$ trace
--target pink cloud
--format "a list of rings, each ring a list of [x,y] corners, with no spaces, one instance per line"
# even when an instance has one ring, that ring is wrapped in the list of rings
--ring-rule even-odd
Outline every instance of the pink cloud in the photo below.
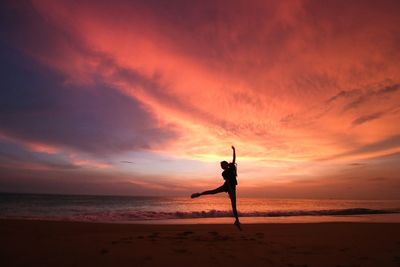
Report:
[[[399,81],[398,60],[389,54],[399,47],[391,33],[398,18],[392,13],[385,13],[389,7],[384,5],[358,13],[356,3],[341,11],[340,4],[329,10],[316,3],[298,1],[290,4],[274,2],[247,7],[238,4],[231,6],[226,10],[226,6],[212,8],[213,19],[207,19],[206,10],[197,11],[189,7],[179,7],[188,14],[182,14],[194,31],[187,31],[178,18],[174,18],[152,6],[118,4],[105,8],[84,3],[77,8],[67,2],[36,2],[36,6],[43,16],[83,44],[84,52],[67,54],[66,58],[53,57],[49,59],[52,65],[67,73],[76,82],[87,81],[100,73],[105,80],[129,96],[141,101],[165,124],[173,123],[178,125],[183,134],[181,139],[170,147],[180,153],[192,153],[182,147],[194,147],[193,154],[202,154],[199,144],[216,147],[214,153],[220,154],[222,148],[211,144],[236,142],[250,156],[278,159],[285,155],[289,159],[307,158],[311,159],[348,149],[347,144],[336,137],[339,133],[347,132],[351,135],[366,142],[375,142],[399,131],[397,127],[380,134],[366,134],[364,129],[348,129],[352,122],[362,120],[365,110],[373,108],[378,112],[389,103],[395,103],[393,99],[382,98],[379,105],[366,103],[351,114],[312,114],[314,107],[322,108],[325,101],[339,92],[369,87],[379,83],[393,84]],[[313,118],[315,127],[288,127],[280,121],[286,116],[305,111]],[[396,116],[370,123],[362,127],[386,127]],[[142,80],[133,80],[120,74],[121,68],[132,72]],[[300,124],[309,118],[298,115],[294,119]],[[240,10],[236,16],[231,15],[232,10]],[[341,12],[341,19],[337,20],[337,12]],[[319,128],[325,133],[321,137]],[[370,42],[373,38],[380,42]]]
[[[95,85],[100,81],[138,102],[154,117],[153,126],[165,129],[172,129],[178,133],[176,137],[149,147],[152,151],[169,153],[174,156],[208,161],[220,159],[232,143],[240,149],[242,160],[266,169],[272,166],[271,162],[283,162],[288,165],[305,164],[310,173],[320,171],[319,166],[312,164],[322,159],[349,161],[372,158],[398,152],[400,148],[399,142],[392,142],[390,146],[380,146],[374,151],[361,149],[390,140],[400,132],[399,113],[400,90],[396,89],[400,83],[400,44],[396,32],[400,23],[398,3],[386,2],[351,3],[337,1],[329,3],[314,1],[261,1],[250,4],[240,1],[211,3],[166,3],[157,5],[144,2],[122,2],[109,5],[87,1],[32,1],[36,11],[50,26],[52,34],[44,41],[37,41],[35,34],[28,34],[25,41],[34,40],[34,45],[20,44],[23,50],[37,60],[67,77],[65,84]],[[45,143],[35,149],[50,151]],[[287,167],[280,166],[271,173],[282,171]]]

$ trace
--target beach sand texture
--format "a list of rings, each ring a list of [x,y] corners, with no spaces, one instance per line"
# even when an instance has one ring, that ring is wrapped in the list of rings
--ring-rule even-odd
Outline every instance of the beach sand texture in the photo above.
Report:
[[[233,225],[153,225],[117,224],[16,220],[0,220],[1,249],[0,250],[1,266],[284,266],[288,267],[313,266],[348,266],[400,266],[400,224],[392,223],[326,223],[284,224],[259,224],[243,225],[243,231],[239,232]]]

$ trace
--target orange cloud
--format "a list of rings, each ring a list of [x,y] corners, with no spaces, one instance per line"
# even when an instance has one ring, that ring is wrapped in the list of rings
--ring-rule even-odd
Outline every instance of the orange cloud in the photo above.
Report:
[[[184,30],[176,21],[152,6],[117,4],[106,9],[85,4],[76,9],[67,2],[43,2],[34,2],[39,11],[53,23],[84,44],[82,51],[46,59],[54,66],[67,73],[73,82],[89,81],[100,74],[103,79],[129,96],[143,103],[158,118],[161,125],[176,125],[182,136],[174,143],[170,143],[168,149],[176,153],[211,159],[221,156],[224,148],[231,143],[237,144],[245,157],[295,161],[312,160],[346,151],[360,145],[376,142],[399,132],[399,127],[390,123],[400,115],[393,112],[400,97],[400,91],[392,91],[387,97],[375,95],[351,110],[343,111],[350,102],[327,101],[341,92],[359,91],[361,95],[381,88],[393,86],[400,82],[398,58],[390,56],[390,52],[398,48],[390,32],[399,18],[384,13],[385,7],[357,15],[357,21],[361,23],[372,19],[367,28],[353,21],[357,6],[345,10],[328,11],[318,4],[309,7],[307,2],[298,1],[291,4],[274,2],[245,8],[236,16],[223,11],[225,7],[216,7],[215,24],[205,19],[202,14],[189,8],[187,16],[196,16],[187,23],[194,28],[194,32]],[[318,24],[312,22],[308,8],[320,8],[322,13],[317,16]],[[231,6],[228,10],[236,10],[243,7],[239,4]],[[342,21],[336,21],[336,12],[341,11]],[[370,42],[371,38],[380,39],[380,43]],[[267,19],[262,13],[269,12],[272,16]],[[284,122],[287,117],[292,119],[291,123]],[[211,34],[209,43],[205,38]]]
[[[124,2],[111,5],[81,1],[78,5],[69,1],[32,1],[36,11],[52,27],[48,39],[29,46],[22,45],[23,50],[40,62],[61,73],[66,77],[65,84],[87,85],[92,89],[97,83],[105,84],[137,102],[155,118],[155,127],[174,130],[178,136],[147,148],[160,155],[164,153],[176,158],[216,161],[225,156],[231,143],[237,146],[243,166],[243,179],[255,186],[260,182],[266,185],[265,179],[279,177],[287,181],[301,177],[323,175],[330,171],[329,163],[340,169],[340,165],[359,160],[370,160],[399,152],[400,114],[400,46],[396,33],[400,22],[397,5],[388,2],[363,4],[338,2],[322,3],[315,1],[256,1],[251,4],[239,1],[220,2],[210,5],[203,3],[177,3],[173,1],[159,5],[137,1],[130,3]],[[109,165],[78,158],[76,164],[103,168]],[[31,144],[30,148],[39,152],[52,153],[51,146]]]

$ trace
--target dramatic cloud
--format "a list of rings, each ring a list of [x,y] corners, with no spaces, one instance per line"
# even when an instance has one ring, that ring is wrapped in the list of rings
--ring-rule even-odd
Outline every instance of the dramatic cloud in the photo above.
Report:
[[[198,179],[205,182],[210,172],[199,174],[202,169],[197,164],[207,164],[225,158],[231,144],[235,144],[240,152],[241,168],[245,186],[267,186],[272,180],[289,181],[294,177],[302,181],[326,176],[333,171],[340,177],[340,171],[353,162],[371,161],[400,151],[400,145],[396,139],[400,132],[400,40],[398,32],[400,6],[398,1],[251,1],[112,1],[40,1],[6,1],[1,8],[1,72],[3,77],[1,95],[0,133],[5,145],[11,143],[21,151],[53,156],[56,162],[64,160],[67,165],[108,166],[107,172],[117,172],[123,162],[124,175],[146,175],[153,177],[168,172],[167,177],[183,177],[183,173],[191,177],[190,182]],[[147,174],[139,163],[143,152],[149,160]],[[389,170],[388,181],[393,178],[397,166],[385,165]],[[9,170],[11,150],[2,153]],[[174,164],[159,163],[160,157],[172,160]],[[358,177],[360,170],[353,168],[353,175]],[[30,160],[20,157],[21,164]]]
[[[3,135],[34,142],[41,142],[45,144],[100,154],[109,153],[115,153],[143,148],[147,148],[175,137],[176,133],[172,129],[160,128],[142,105],[133,99],[125,97],[117,91],[110,88],[102,81],[97,82],[96,85],[81,87],[66,84],[63,77],[42,66],[28,60],[20,63],[21,59],[13,50],[3,48],[2,53],[7,54],[3,61],[2,74],[5,78],[2,85],[4,89],[0,93],[0,121],[1,125],[0,130]]]

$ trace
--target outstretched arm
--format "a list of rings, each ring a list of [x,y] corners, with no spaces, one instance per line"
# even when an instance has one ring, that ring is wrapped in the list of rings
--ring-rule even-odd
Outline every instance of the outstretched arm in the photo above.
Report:
[[[233,159],[232,163],[235,164],[236,157],[235,148],[236,147],[232,146],[233,154]]]

